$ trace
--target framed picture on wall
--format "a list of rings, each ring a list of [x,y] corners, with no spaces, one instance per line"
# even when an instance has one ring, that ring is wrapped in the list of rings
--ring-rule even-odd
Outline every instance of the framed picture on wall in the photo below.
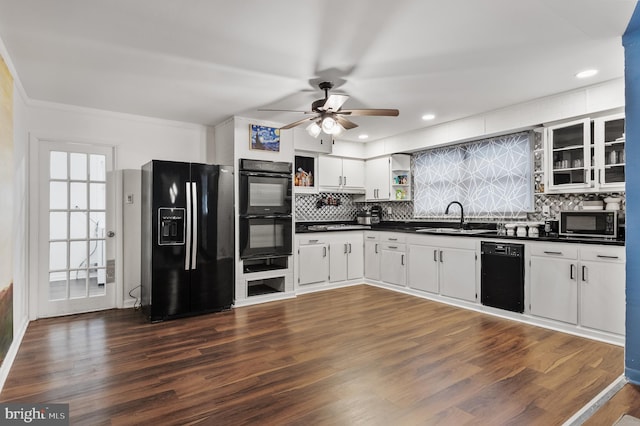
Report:
[[[280,129],[260,125],[250,124],[250,149],[255,150],[261,150],[266,151],[279,152],[280,148]]]

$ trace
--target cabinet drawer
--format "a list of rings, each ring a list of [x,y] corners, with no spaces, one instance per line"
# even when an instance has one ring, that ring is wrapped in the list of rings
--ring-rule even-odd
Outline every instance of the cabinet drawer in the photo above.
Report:
[[[626,256],[625,247],[599,246],[580,246],[580,256],[581,260],[615,262],[625,262]]]
[[[301,245],[323,244],[327,242],[327,240],[326,236],[316,235],[311,235],[313,236],[298,237],[298,244]]]
[[[395,233],[387,233],[383,232],[380,236],[380,241],[383,242],[396,243],[400,243],[404,244],[406,241],[407,234]]]
[[[378,232],[366,231],[364,233],[364,240],[367,241],[379,241],[380,237]]]
[[[530,254],[534,256],[555,257],[569,259],[577,259],[578,255],[578,247],[573,244],[565,244],[560,243],[556,244],[533,244],[529,245]]]
[[[387,243],[381,243],[379,247],[383,250],[395,251],[404,252],[406,249],[406,245],[402,243],[398,243],[391,242]]]

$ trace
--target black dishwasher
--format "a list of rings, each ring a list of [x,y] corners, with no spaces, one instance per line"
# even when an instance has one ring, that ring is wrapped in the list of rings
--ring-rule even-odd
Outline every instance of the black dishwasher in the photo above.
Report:
[[[483,305],[520,313],[524,312],[524,244],[507,244],[482,241],[481,246],[481,301]]]

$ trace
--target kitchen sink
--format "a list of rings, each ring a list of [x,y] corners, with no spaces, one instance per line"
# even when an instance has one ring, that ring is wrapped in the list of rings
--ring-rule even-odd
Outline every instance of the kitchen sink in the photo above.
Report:
[[[466,234],[470,235],[491,233],[495,232],[494,230],[484,229],[471,229],[449,228],[423,228],[416,231],[417,232],[425,233],[448,234]]]

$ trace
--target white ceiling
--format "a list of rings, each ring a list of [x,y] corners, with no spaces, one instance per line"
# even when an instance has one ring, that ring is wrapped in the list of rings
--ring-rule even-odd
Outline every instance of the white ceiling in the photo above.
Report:
[[[309,109],[312,101],[324,97],[321,91],[312,88],[311,81],[331,80],[337,83],[336,91],[352,96],[342,108],[399,108],[400,117],[354,117],[360,127],[344,133],[341,139],[356,140],[358,135],[366,132],[372,140],[624,76],[622,37],[637,0],[268,0],[18,0],[0,0],[0,32],[27,96],[34,99],[215,126],[234,114],[286,124],[304,117],[301,113],[258,113],[257,108]],[[578,81],[574,73],[587,68],[598,68],[598,76]],[[438,116],[427,124],[420,117],[430,111]]]

